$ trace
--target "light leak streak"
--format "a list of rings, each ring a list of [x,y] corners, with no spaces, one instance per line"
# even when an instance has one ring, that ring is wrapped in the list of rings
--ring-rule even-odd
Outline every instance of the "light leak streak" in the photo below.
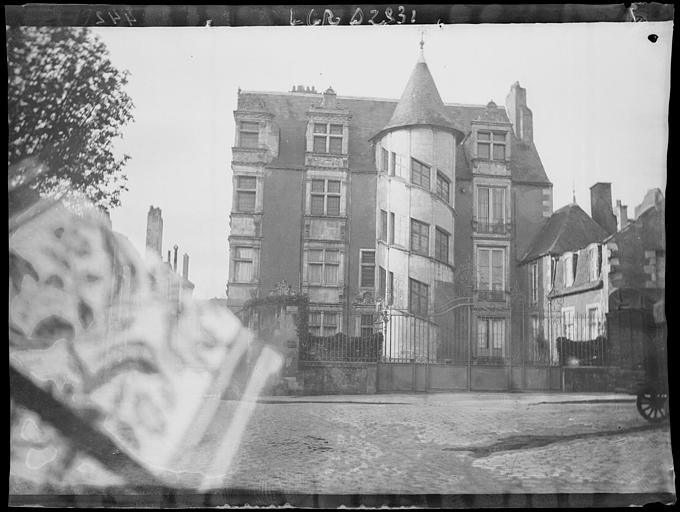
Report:
[[[202,492],[219,487],[223,487],[226,483],[226,472],[231,466],[232,460],[240,444],[243,433],[256,405],[256,400],[263,388],[268,378],[279,371],[283,363],[283,356],[269,347],[264,347],[257,361],[248,384],[234,415],[234,419],[227,430],[219,447],[215,452],[214,461],[210,469],[206,473],[198,491]]]

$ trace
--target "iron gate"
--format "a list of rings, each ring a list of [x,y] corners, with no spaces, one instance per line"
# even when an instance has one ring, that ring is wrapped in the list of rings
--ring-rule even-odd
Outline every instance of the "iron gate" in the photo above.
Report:
[[[458,298],[445,310],[425,318],[398,311],[390,311],[384,316],[383,337],[383,349],[378,361],[377,386],[378,391],[446,391],[457,390],[480,391],[535,390],[561,390],[561,372],[556,358],[551,355],[550,343],[531,331],[524,309],[484,307],[470,298]]]

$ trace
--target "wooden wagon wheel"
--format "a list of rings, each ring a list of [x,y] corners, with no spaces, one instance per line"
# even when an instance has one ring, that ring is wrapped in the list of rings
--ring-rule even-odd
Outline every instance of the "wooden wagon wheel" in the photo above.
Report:
[[[646,390],[638,393],[636,405],[639,413],[647,420],[651,422],[656,423],[663,421],[668,416],[668,396],[667,392],[657,392],[650,390]]]

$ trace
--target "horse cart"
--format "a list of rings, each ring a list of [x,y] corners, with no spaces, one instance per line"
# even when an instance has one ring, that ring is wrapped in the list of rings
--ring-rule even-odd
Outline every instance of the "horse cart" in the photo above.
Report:
[[[666,419],[668,415],[668,372],[666,342],[667,338],[667,329],[664,311],[665,301],[661,300],[654,305],[654,320],[653,335],[648,337],[644,346],[641,373],[641,377],[638,381],[637,398],[636,403],[638,411],[642,417],[651,422],[660,422]]]

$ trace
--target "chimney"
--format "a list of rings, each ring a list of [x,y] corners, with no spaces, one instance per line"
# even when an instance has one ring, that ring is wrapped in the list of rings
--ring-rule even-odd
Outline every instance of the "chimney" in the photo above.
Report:
[[[591,217],[610,235],[617,231],[617,220],[612,210],[611,187],[611,183],[599,182],[590,187],[591,197]]]
[[[321,103],[321,107],[324,108],[333,109],[337,108],[336,102],[337,96],[334,90],[330,86],[323,94],[323,98]]]
[[[147,217],[147,224],[146,243],[147,253],[153,253],[160,259],[162,259],[162,245],[163,221],[160,207],[156,208],[151,205]]]
[[[513,126],[513,130],[516,137],[520,140],[527,143],[533,142],[533,118],[532,111],[527,107],[526,100],[526,90],[519,85],[519,82],[515,82],[511,87],[510,91],[506,98],[506,110],[509,118]]]
[[[184,253],[183,258],[183,266],[182,275],[185,280],[189,280],[189,255],[186,253]]]
[[[660,189],[656,188],[647,191],[640,205],[636,206],[634,210],[634,218],[637,219],[641,214],[650,209],[658,206],[663,199],[663,195]]]
[[[174,249],[173,268],[174,271],[177,272],[178,254],[178,246],[175,244],[173,248]]]
[[[619,231],[625,228],[629,224],[629,220],[627,214],[627,205],[622,205],[620,200],[616,200],[616,212],[617,226]]]

